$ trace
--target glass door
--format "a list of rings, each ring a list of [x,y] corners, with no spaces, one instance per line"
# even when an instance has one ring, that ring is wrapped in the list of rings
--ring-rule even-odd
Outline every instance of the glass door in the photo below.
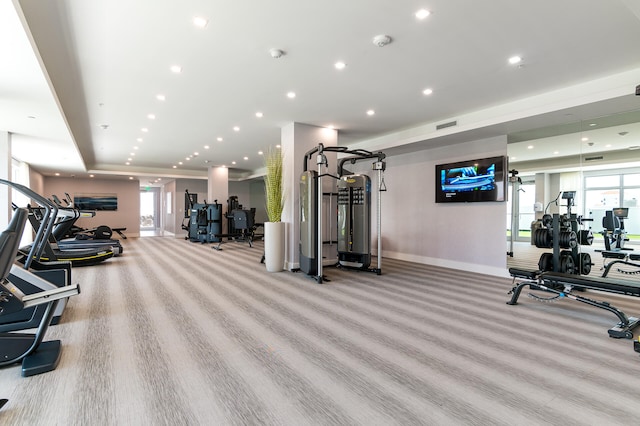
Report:
[[[158,229],[160,225],[159,222],[159,188],[150,188],[140,190],[140,226],[141,236],[155,235],[155,233]]]

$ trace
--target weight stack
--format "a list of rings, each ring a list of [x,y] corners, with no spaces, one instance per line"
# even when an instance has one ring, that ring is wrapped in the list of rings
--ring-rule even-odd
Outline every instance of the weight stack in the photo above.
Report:
[[[362,269],[367,269],[371,262],[371,181],[367,175],[351,175],[342,177],[338,182],[338,258],[340,266]]]
[[[317,211],[316,207],[317,203],[317,194],[318,180],[316,171],[306,171],[301,174],[299,185],[300,203],[300,229],[299,252],[299,258],[300,270],[309,275],[317,275],[317,242],[318,224]]]

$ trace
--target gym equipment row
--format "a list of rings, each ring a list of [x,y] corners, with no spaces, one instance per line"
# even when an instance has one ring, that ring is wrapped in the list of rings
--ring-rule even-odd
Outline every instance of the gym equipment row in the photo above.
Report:
[[[69,261],[74,266],[89,266],[101,263],[115,256],[116,252],[121,253],[122,247],[118,241],[115,249],[110,243],[100,243],[90,246],[69,248],[68,244],[64,249],[60,246],[53,233],[56,228],[60,216],[58,207],[47,199],[49,210],[55,211],[55,215],[50,225],[47,240],[44,242],[40,256],[34,260],[49,262],[54,261]],[[47,214],[47,210],[43,207],[28,206],[28,219],[33,229],[37,229],[48,221]],[[19,250],[23,257],[30,251],[31,245],[27,245]]]
[[[44,341],[44,336],[57,315],[61,315],[61,309],[69,297],[79,294],[80,290],[79,285],[70,283],[71,262],[43,263],[41,259],[55,222],[58,207],[52,206],[50,202],[28,188],[5,180],[0,182],[17,190],[36,202],[42,208],[43,214],[33,242],[27,254],[22,256],[23,266],[14,263],[19,252],[20,240],[30,213],[27,208],[16,208],[11,221],[5,231],[0,234],[0,366],[8,366],[22,362],[22,376],[29,376],[50,371],[56,368],[60,359],[61,345],[60,340]],[[15,331],[36,328],[35,334]],[[39,271],[33,268],[37,265],[43,269]]]
[[[333,196],[333,191],[327,194],[323,191],[322,178],[327,177],[337,181],[337,232],[338,266],[381,274],[382,261],[381,232],[381,192],[386,191],[383,174],[386,167],[385,156],[382,152],[373,153],[365,150],[350,150],[345,147],[325,147],[321,144],[305,154],[303,172],[300,177],[300,239],[299,248],[300,270],[315,278],[318,283],[323,283],[323,249],[324,243],[322,222],[325,195]],[[378,257],[376,268],[370,268],[371,260],[371,181],[368,175],[360,174],[350,174],[344,168],[344,164],[348,162],[352,164],[367,159],[376,159],[371,168],[378,173],[377,222]],[[337,167],[337,177],[328,172],[328,162],[325,152],[335,152],[352,156],[339,160]],[[317,170],[308,170],[308,163],[315,155]],[[329,216],[329,224],[336,223]],[[329,232],[330,243],[334,239]],[[329,206],[328,212],[335,211]]]
[[[92,210],[80,209],[76,207],[71,197],[68,193],[65,193],[64,204],[56,195],[52,195],[52,201],[57,205],[59,209],[71,209],[77,212],[77,216],[73,222],[67,228],[64,235],[55,235],[58,240],[65,238],[88,239],[111,239],[115,231],[123,240],[128,239],[124,232],[128,228],[124,227],[114,228],[104,225],[89,229],[78,226],[74,223],[80,218],[92,218],[96,216],[96,211]]]
[[[576,301],[609,311],[616,315],[619,322],[607,332],[611,338],[633,338],[633,329],[640,324],[640,318],[627,316],[624,312],[605,301],[600,301],[578,295],[571,294],[573,290],[589,289],[618,294],[640,297],[640,284],[626,280],[615,280],[610,278],[588,277],[551,271],[547,272],[524,270],[510,267],[509,272],[513,279],[514,286],[509,293],[512,297],[506,304],[513,305],[518,304],[518,299],[523,288],[527,286],[532,290],[541,290],[555,294],[552,298],[542,298],[532,295],[535,299],[547,301],[567,298]]]

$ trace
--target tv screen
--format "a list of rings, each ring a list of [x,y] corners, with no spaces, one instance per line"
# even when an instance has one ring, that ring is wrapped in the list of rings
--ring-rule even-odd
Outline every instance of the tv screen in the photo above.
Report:
[[[472,202],[505,201],[505,191],[507,180],[506,168],[507,170],[506,156],[488,158],[436,165],[436,203],[457,202]]]

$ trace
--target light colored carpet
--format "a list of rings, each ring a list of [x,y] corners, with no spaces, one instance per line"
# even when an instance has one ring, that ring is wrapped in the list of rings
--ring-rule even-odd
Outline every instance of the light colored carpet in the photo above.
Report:
[[[57,371],[22,379],[19,366],[0,369],[0,396],[10,400],[0,412],[0,424],[13,425],[437,425],[455,424],[496,425],[556,424],[567,425],[638,424],[640,360],[630,341],[609,339],[607,329],[615,323],[615,317],[605,311],[572,302],[539,303],[523,294],[519,306],[506,306],[511,280],[385,259],[382,275],[326,268],[325,272],[331,281],[321,286],[298,272],[267,273],[259,262],[263,246],[230,243],[220,253],[205,245],[158,237],[125,240],[125,253],[99,266],[73,269],[73,281],[81,283],[82,293],[71,299],[60,324],[51,328],[48,337],[62,339],[64,353]],[[638,299],[599,294],[630,314],[639,313]]]

